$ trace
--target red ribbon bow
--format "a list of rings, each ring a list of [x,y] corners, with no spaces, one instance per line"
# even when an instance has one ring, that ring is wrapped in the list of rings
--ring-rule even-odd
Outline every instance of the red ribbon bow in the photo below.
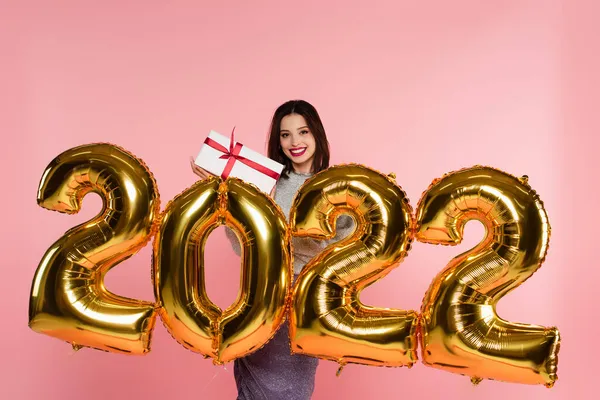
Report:
[[[236,161],[236,160],[276,180],[279,178],[280,174],[260,164],[239,155],[243,146],[241,143],[235,143],[234,136],[235,126],[231,133],[229,149],[228,149],[217,142],[208,137],[205,139],[204,143],[213,148],[223,153],[225,153],[218,158],[223,159],[229,159],[221,175],[222,180],[227,179]]]

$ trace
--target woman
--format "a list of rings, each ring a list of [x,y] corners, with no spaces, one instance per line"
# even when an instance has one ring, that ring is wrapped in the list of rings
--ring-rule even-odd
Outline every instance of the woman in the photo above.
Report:
[[[284,169],[275,187],[274,199],[288,218],[293,197],[303,183],[312,175],[329,167],[329,145],[322,122],[315,108],[304,100],[293,100],[282,104],[275,112],[271,124],[268,145],[268,157],[284,165]],[[310,399],[313,392],[318,359],[301,355],[291,355],[288,334],[289,323],[285,322],[271,340],[263,348],[245,357],[234,361],[234,374],[238,391],[238,400],[255,399],[299,400]],[[307,262],[324,249],[327,245],[344,237],[353,229],[353,220],[347,216],[342,216],[337,223],[337,236],[331,241],[324,241],[305,238],[293,238],[294,280]],[[240,256],[240,244],[234,233],[227,228],[226,233],[236,253]],[[192,168],[197,175],[204,179],[210,174],[196,165],[191,159]]]

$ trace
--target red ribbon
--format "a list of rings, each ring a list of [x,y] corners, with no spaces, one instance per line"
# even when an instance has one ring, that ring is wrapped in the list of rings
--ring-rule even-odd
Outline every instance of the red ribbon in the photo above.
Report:
[[[240,152],[243,146],[241,143],[235,143],[234,136],[235,127],[231,133],[229,149],[228,149],[217,142],[208,137],[205,139],[204,143],[213,148],[223,153],[225,153],[218,158],[223,159],[228,159],[227,163],[221,175],[221,179],[227,179],[236,161],[236,160],[276,180],[280,177],[280,174],[260,164],[239,155]]]

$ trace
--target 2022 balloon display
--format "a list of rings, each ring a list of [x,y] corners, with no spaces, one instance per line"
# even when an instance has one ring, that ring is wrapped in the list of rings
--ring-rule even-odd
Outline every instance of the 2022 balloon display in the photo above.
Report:
[[[434,181],[423,194],[414,213],[403,190],[390,177],[358,164],[332,166],[308,179],[300,189],[290,210],[290,224],[272,199],[252,185],[235,178],[212,177],[197,183],[172,200],[161,213],[157,185],[145,163],[116,145],[97,143],[72,148],[57,156],[44,171],[38,190],[38,203],[44,208],[70,214],[79,211],[82,197],[93,190],[103,198],[103,208],[97,217],[68,231],[51,246],[41,260],[32,282],[28,324],[33,330],[71,343],[75,347],[89,347],[116,353],[141,354],[148,353],[157,314],[178,343],[221,364],[246,355],[265,345],[289,314],[291,351],[336,362],[383,366],[411,366],[418,361],[418,347],[425,365],[469,376],[474,383],[484,379],[551,386],[556,382],[560,337],[558,329],[503,320],[496,314],[496,302],[530,277],[545,261],[551,228],[542,201],[526,180],[490,167],[477,166],[450,173]],[[482,241],[474,248],[454,258],[433,280],[419,311],[376,308],[359,302],[360,291],[381,279],[407,257],[412,241],[453,246],[461,241],[465,222],[474,219],[481,221],[487,230]],[[222,224],[234,229],[242,245],[242,278],[236,302],[224,311],[206,296],[203,254],[208,234]],[[103,282],[106,272],[144,247],[154,237],[152,271],[156,303],[129,299],[107,291]],[[291,235],[330,240],[335,234],[335,220],[342,212],[356,220],[355,232],[313,257],[292,286]]]

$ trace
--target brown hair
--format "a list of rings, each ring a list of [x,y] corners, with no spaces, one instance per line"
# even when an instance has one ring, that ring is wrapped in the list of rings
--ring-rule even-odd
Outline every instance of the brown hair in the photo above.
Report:
[[[280,145],[280,127],[282,119],[286,116],[292,114],[297,114],[303,116],[307,123],[309,129],[314,137],[316,146],[314,156],[312,168],[312,173],[316,173],[328,168],[330,156],[329,145],[323,125],[317,110],[308,102],[301,100],[292,100],[283,104],[277,108],[272,119],[268,143],[268,157],[284,165],[285,166],[281,175],[282,177],[287,179],[289,174],[293,169],[292,162],[284,153]]]

